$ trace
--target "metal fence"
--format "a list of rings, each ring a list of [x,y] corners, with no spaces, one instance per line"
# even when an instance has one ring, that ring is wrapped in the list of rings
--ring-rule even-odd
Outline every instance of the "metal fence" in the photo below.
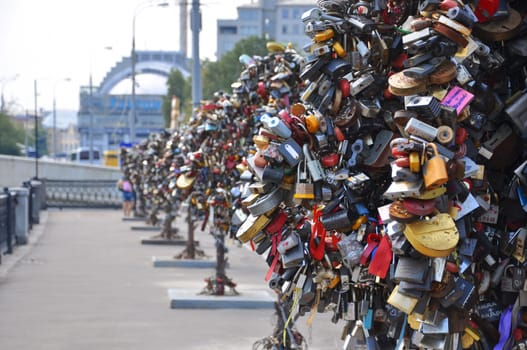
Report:
[[[77,208],[81,207],[90,208],[119,208],[122,204],[122,196],[117,187],[117,182],[113,180],[55,180],[45,179],[46,204],[48,207],[71,208]]]

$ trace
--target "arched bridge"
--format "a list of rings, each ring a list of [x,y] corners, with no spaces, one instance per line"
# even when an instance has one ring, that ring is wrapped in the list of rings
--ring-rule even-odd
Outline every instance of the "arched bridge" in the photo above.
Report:
[[[136,64],[135,68],[136,74],[154,74],[164,76],[168,78],[172,69],[179,70],[186,79],[190,74],[188,68],[188,60],[181,51],[136,51]],[[99,86],[97,92],[101,95],[109,94],[112,89],[120,82],[132,76],[132,66],[131,57],[125,57],[115,65],[110,70],[105,76]]]

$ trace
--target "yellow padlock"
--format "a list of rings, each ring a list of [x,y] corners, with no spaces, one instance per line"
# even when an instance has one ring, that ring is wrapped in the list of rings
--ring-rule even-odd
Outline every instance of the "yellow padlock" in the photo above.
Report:
[[[316,33],[314,37],[314,41],[318,43],[319,42],[326,41],[334,37],[334,33],[333,29],[330,28],[323,31]]]
[[[448,177],[445,160],[438,154],[437,147],[434,143],[428,143],[426,147],[431,147],[433,152],[433,156],[426,161],[423,166],[422,172],[425,188],[426,190],[430,190],[439,187],[444,184],[448,181]]]
[[[305,117],[305,121],[306,127],[309,133],[314,134],[319,130],[320,126],[320,122],[316,115],[314,114],[310,114]]]
[[[409,168],[411,172],[415,173],[419,173],[421,169],[421,166],[419,154],[418,152],[410,152],[409,155]]]
[[[346,56],[346,52],[342,45],[338,42],[334,42],[333,46],[332,47],[335,52],[340,58],[344,58]]]
[[[263,150],[265,150],[269,145],[269,138],[265,136],[261,135],[257,135],[253,136],[253,141],[257,148]]]

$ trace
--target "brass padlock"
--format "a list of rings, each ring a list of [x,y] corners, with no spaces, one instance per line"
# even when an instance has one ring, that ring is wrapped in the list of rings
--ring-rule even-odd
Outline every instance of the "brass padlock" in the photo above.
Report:
[[[314,186],[310,179],[309,174],[307,174],[307,167],[306,162],[307,161],[303,160],[298,163],[297,172],[297,180],[295,186],[295,190],[293,196],[296,199],[315,199],[314,190]],[[303,168],[300,166],[303,165]]]
[[[436,145],[433,143],[428,143],[426,147],[430,146],[433,151],[433,156],[424,163],[422,171],[425,188],[426,190],[430,190],[439,187],[444,184],[448,181],[448,176],[446,168],[446,162],[438,153]]]

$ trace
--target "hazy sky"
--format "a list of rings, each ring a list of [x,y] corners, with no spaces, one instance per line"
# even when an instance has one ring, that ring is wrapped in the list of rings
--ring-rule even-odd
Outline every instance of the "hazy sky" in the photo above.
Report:
[[[134,12],[139,4],[147,4],[152,1],[138,0],[0,0],[0,82],[6,102],[12,103],[17,110],[34,110],[34,80],[37,79],[37,107],[51,110],[54,90],[58,109],[78,109],[79,86],[88,84],[91,70],[94,85],[98,84],[109,69],[124,56],[130,56]],[[170,7],[148,7],[137,13],[135,26],[136,50],[179,50],[179,0],[169,0]],[[201,0],[202,28],[200,35],[200,57],[215,60],[216,40],[216,19],[236,18],[236,6],[252,2],[248,0]],[[192,51],[191,41],[189,36],[187,52],[190,56]],[[65,78],[71,78],[70,82],[60,81]],[[189,12],[191,0],[187,0]]]

